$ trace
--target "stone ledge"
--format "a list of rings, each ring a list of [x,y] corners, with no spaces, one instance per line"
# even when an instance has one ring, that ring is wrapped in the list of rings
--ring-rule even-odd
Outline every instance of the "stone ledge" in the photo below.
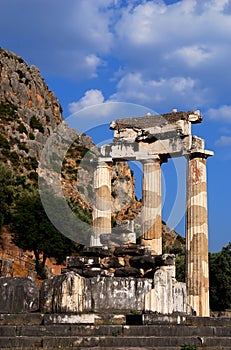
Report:
[[[7,313],[5,314],[0,314],[0,325],[25,325],[41,325],[43,321],[44,317],[44,314],[40,313],[31,313],[11,314]]]
[[[0,314],[0,326],[12,326],[10,327],[19,326],[24,326],[28,327],[33,326],[38,326],[46,324],[59,324],[51,322],[53,318],[53,320],[57,321],[59,316],[64,317],[68,316],[69,317],[75,316],[90,315],[95,318],[95,324],[103,324],[98,322],[98,321],[102,322],[106,325],[111,325],[111,320],[123,320],[121,324],[125,324],[126,317],[133,317],[142,316],[142,325],[166,325],[170,326],[171,325],[175,326],[180,325],[199,327],[216,327],[220,331],[223,327],[227,327],[231,330],[230,326],[231,322],[231,317],[200,317],[184,315],[180,314],[166,315],[162,315],[155,313],[146,313],[140,312],[135,315],[127,312],[127,310],[121,310],[120,313],[95,312],[83,313],[79,313],[71,314],[73,313],[59,314],[28,313],[20,314]]]
[[[45,314],[44,317],[44,323],[45,325],[54,324],[94,324],[95,322],[95,315],[93,314],[88,313],[84,314]]]

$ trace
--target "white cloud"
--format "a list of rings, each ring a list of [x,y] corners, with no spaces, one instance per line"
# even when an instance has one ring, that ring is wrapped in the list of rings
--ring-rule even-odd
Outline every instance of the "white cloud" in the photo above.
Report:
[[[90,0],[80,0],[72,2],[72,13],[69,19],[69,30],[73,37],[74,41],[78,44],[82,38],[81,47],[84,47],[94,52],[106,53],[109,52],[112,42],[113,37],[111,32],[109,28],[110,24],[110,14],[109,7],[113,2],[109,0],[92,1]]]
[[[205,101],[203,96],[206,91],[207,109],[210,104],[217,103],[224,94],[224,90],[231,84],[231,75],[226,73],[230,70],[229,58],[231,54],[231,48],[229,44],[231,33],[231,18],[225,11],[230,1],[226,0],[207,0],[203,1],[197,0],[183,0],[168,6],[163,2],[145,1],[130,8],[123,8],[121,17],[115,27],[117,55],[126,63],[123,70],[125,79],[131,74],[140,74],[147,81],[171,81],[177,77],[182,77],[187,81],[191,80],[196,81],[193,90],[193,100]],[[178,94],[177,101],[182,96]],[[191,100],[189,95],[186,100]],[[192,92],[190,88],[188,93]]]
[[[128,58],[134,58],[135,54],[143,55],[143,60],[146,60],[148,54],[153,53],[152,61],[155,61],[157,57],[163,57],[163,54],[170,56],[177,52],[183,55],[190,56],[191,53],[201,56],[216,49],[224,39],[228,39],[231,31],[230,18],[221,11],[228,1],[213,1],[209,0],[201,2],[200,0],[182,0],[170,6],[149,1],[135,7],[132,11],[127,8],[123,10],[123,15],[116,27],[116,32],[118,40],[118,48],[122,44],[124,49],[121,53]],[[210,6],[212,2],[215,6]],[[207,59],[211,57],[206,55]],[[141,49],[145,49],[142,53]],[[206,53],[203,49],[206,48]]]
[[[123,100],[119,101],[116,99],[116,95],[112,95],[108,100],[106,100],[101,90],[92,89],[85,92],[84,96],[77,101],[73,102],[68,105],[69,111],[72,114],[77,113],[77,114],[83,110],[84,114],[88,113],[89,118],[95,118],[96,115],[100,115],[101,118],[107,117],[112,118],[112,116],[118,118],[122,116],[120,115],[126,116],[126,112],[128,115],[135,116],[140,115],[150,112],[150,108],[147,106],[131,103],[129,101]],[[95,112],[95,116],[92,112],[93,109]]]
[[[96,89],[94,89],[86,91],[84,95],[79,101],[70,103],[68,107],[71,114],[78,112],[82,109],[99,104],[102,104],[104,101],[104,97],[101,91]]]
[[[43,75],[70,78],[75,82],[100,77],[101,71],[111,83],[110,90],[115,90],[111,99],[153,104],[169,101],[168,106],[179,102],[182,106],[207,103],[207,107],[212,104],[217,104],[219,100],[230,87],[231,81],[229,56],[231,56],[231,22],[229,12],[231,0],[184,0],[168,5],[163,1],[149,0],[68,0],[68,7],[63,1],[51,0],[49,2],[22,0],[13,4],[7,0],[2,0],[1,7],[2,19],[0,23],[0,35],[1,45],[12,49],[31,63],[35,64],[40,68]],[[8,23],[11,17],[11,31],[5,32]],[[132,86],[134,82],[134,92]]]
[[[52,75],[71,78],[78,80],[91,78],[97,76],[97,71],[103,60],[102,56],[109,53],[113,44],[113,36],[110,29],[111,22],[111,14],[108,8],[113,4],[113,0],[99,0],[95,1],[89,0],[68,0],[68,7],[65,2],[56,0],[44,1],[35,0],[33,3],[29,0],[21,0],[13,4],[8,1],[3,0],[1,4],[1,9],[0,36],[1,46],[13,50],[31,63],[36,65],[48,75]],[[8,26],[9,18],[11,18],[11,32],[3,30]],[[1,35],[4,31],[6,35]]]
[[[212,55],[212,53],[211,49],[206,47],[207,46],[191,45],[193,46],[188,46],[182,47],[171,53],[171,55],[168,54],[164,57],[168,60],[171,60],[175,58],[180,60],[187,65],[192,68],[202,64],[206,64]]]
[[[210,0],[210,2],[207,1],[206,3],[206,7],[211,10],[216,11],[221,11],[225,10],[226,6],[230,3],[230,0]]]
[[[110,100],[106,100],[103,95],[102,91],[93,89],[85,92],[84,96],[77,101],[69,104],[69,110],[71,114],[66,120],[66,121],[70,127],[75,128],[82,132],[86,132],[93,128],[97,128],[101,125],[106,124],[110,124],[112,120],[125,117],[135,117],[145,115],[149,112],[156,112],[148,107],[142,105],[126,102],[120,101],[122,102],[115,101],[111,98]]]
[[[216,109],[214,108],[210,108],[206,113],[207,116],[212,120],[218,121],[231,122],[231,106],[229,105],[223,105]]]
[[[84,61],[85,65],[85,66],[89,72],[90,77],[96,77],[98,76],[97,72],[97,68],[101,65],[103,65],[103,61],[100,58],[93,54],[91,54],[86,56]]]
[[[165,12],[166,7],[162,4],[157,4],[153,2],[146,2],[148,3],[140,4],[132,9],[129,7],[125,8],[123,12],[122,19],[116,24],[116,29],[119,39],[125,39],[125,41],[130,43],[130,45],[144,45],[154,43],[160,41],[160,35],[154,29],[154,24],[153,19],[159,16]]]
[[[132,103],[122,102],[116,102],[105,100],[101,91],[90,90],[86,92],[84,96],[78,101],[74,102],[69,105],[69,109],[72,114],[65,120],[71,128],[74,128],[81,132],[86,132],[87,134],[90,130],[94,129],[96,134],[97,134],[97,138],[105,136],[103,135],[98,135],[100,126],[107,124],[107,129],[109,129],[109,124],[114,120],[119,118],[128,117],[135,117],[144,115],[148,112],[155,113],[150,108],[140,105]]]
[[[218,146],[227,147],[231,146],[231,137],[229,136],[221,136],[216,142],[215,144]]]
[[[111,100],[124,101],[137,101],[137,103],[148,105],[158,109],[164,105],[166,109],[178,108],[195,108],[204,104],[206,100],[206,91],[202,91],[198,94],[199,87],[197,81],[190,78],[180,77],[174,77],[167,79],[154,80],[150,79],[146,79],[139,73],[129,73],[120,80],[117,87],[117,92],[111,96]]]

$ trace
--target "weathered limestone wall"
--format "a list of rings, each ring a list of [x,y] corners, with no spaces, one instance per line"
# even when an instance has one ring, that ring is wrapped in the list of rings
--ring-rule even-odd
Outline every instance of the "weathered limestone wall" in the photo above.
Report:
[[[148,160],[143,161],[143,175],[142,200],[143,204],[142,213],[142,245],[150,245],[152,254],[156,254],[157,255],[162,254],[162,216],[161,212],[162,208],[161,195],[161,177],[160,158],[156,156],[156,158]]]
[[[131,256],[129,259],[131,266],[126,268],[122,268],[118,265],[118,261],[123,261],[120,256],[117,261],[114,257],[72,257],[68,259],[68,265],[69,271],[46,280],[42,282],[40,290],[36,284],[29,278],[17,278],[5,277],[0,278],[0,312],[5,313],[30,312],[39,310],[43,313],[58,314],[76,314],[86,312],[101,312],[125,311],[130,312],[131,310],[156,312],[164,314],[170,314],[174,312],[186,313],[186,306],[185,283],[178,283],[175,279],[175,264],[174,255],[169,254],[165,254],[161,256],[152,257],[151,255],[142,255]],[[89,278],[81,276],[75,271],[81,271],[81,265],[83,269],[89,265],[88,276]],[[147,269],[147,274],[153,277],[144,277],[139,271],[139,265],[141,270]],[[114,275],[110,275],[109,271],[105,276],[105,269],[111,270],[112,265],[118,268],[114,267]],[[124,261],[129,257],[123,254],[126,250],[121,249],[116,253],[124,255]],[[98,248],[98,253],[103,254],[103,248]],[[142,250],[141,248],[135,252],[139,254]]]
[[[91,284],[92,302],[95,311],[110,310],[129,310],[127,311],[135,310],[139,311],[144,309],[144,301],[145,295],[152,287],[152,280],[150,279],[135,278],[129,277],[122,278],[118,277],[117,278],[111,277],[96,277],[91,280]]]
[[[97,277],[86,279],[73,272],[69,272],[61,276],[57,276],[50,280],[44,281],[41,288],[40,305],[40,310],[45,313],[69,313],[88,312],[94,310],[95,312],[123,310],[131,311],[132,310],[157,312],[163,314],[171,314],[174,312],[186,313],[187,298],[186,297],[186,287],[184,283],[179,283],[171,276],[170,271],[167,267],[162,267],[155,272],[154,280],[128,277]]]
[[[91,310],[92,307],[90,293],[90,285],[89,280],[84,278],[73,272],[68,272],[64,274],[56,276],[43,282],[41,287],[40,294],[40,308],[41,312],[50,313],[76,313]]]
[[[188,303],[196,312],[197,316],[209,316],[209,282],[208,259],[208,228],[207,205],[207,194],[206,163],[206,156],[195,154],[188,157],[188,172],[187,195],[187,216],[186,239],[187,265],[187,270],[186,275],[187,285]]]
[[[185,283],[179,282],[176,281],[174,276],[171,276],[171,269],[164,266],[157,270],[154,276],[154,288],[145,295],[145,311],[149,311],[156,312],[163,314],[171,314],[175,312],[186,313],[187,311],[187,304],[186,287]]]
[[[142,310],[144,303],[144,296],[152,287],[152,279],[137,279],[129,277],[125,278],[99,277],[101,276],[88,279],[84,278],[73,272],[69,272],[60,276],[56,276],[49,280],[44,281],[41,288],[40,301],[40,308],[42,312],[49,313],[76,313],[81,312],[111,310]]]
[[[40,308],[42,312],[48,313],[87,312],[93,310],[97,312],[110,311],[129,311],[134,310],[141,311],[156,312],[164,314],[172,314],[173,312],[186,313],[187,309],[186,287],[185,283],[180,283],[175,280],[175,260],[174,255],[164,254],[165,255],[156,257],[156,266],[153,278],[146,278],[132,277],[132,273],[138,275],[136,266],[150,267],[154,265],[154,261],[151,256],[134,256],[130,258],[130,263],[134,266],[126,269],[118,267],[115,271],[115,276],[105,275],[101,275],[102,271],[98,266],[106,266],[108,261],[110,267],[115,262],[111,256],[110,260],[106,256],[100,261],[99,257],[92,258],[88,257],[73,257],[68,260],[69,269],[73,270],[43,282],[41,289],[40,300]],[[76,271],[80,270],[80,264],[91,267],[90,271],[99,275],[91,278],[85,278],[78,275]],[[124,277],[114,277],[120,273]],[[131,275],[126,277],[125,271]]]

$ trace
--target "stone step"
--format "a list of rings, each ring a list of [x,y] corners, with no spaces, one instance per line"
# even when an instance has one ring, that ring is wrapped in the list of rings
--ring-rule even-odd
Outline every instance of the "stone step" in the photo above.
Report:
[[[89,323],[90,325],[89,319],[92,315],[94,319],[92,324],[97,323],[97,319],[99,319],[100,323],[111,324],[116,324],[111,321],[118,317],[120,324],[135,325],[135,324],[142,325],[182,325],[202,327],[205,326],[212,326],[216,327],[219,326],[223,327],[227,326],[229,327],[231,323],[231,317],[202,317],[166,315],[167,316],[152,314],[128,315],[125,318],[126,312],[124,315],[121,310],[121,312],[119,315],[108,313],[101,314],[97,313],[79,314],[50,314],[34,313],[4,314],[0,314],[0,325],[30,325],[53,324],[62,324],[75,323],[73,324]],[[65,319],[78,316],[79,316],[79,322],[73,322]],[[89,316],[85,321],[84,316]],[[120,322],[122,318],[124,318],[124,322]],[[131,323],[127,321],[132,321]]]
[[[146,325],[138,325],[88,324],[84,321],[89,320],[89,314],[86,320],[84,319],[85,314],[75,315],[46,315],[33,313],[31,314],[0,314],[0,349],[8,350],[19,349],[31,350],[39,349],[54,350],[62,348],[62,350],[89,349],[110,350],[108,349],[145,350],[180,350],[182,345],[188,345],[195,346],[199,349],[218,350],[231,350],[231,318],[199,318],[186,316],[160,316],[151,314],[147,315],[138,315],[146,318],[152,324]],[[101,321],[106,322],[111,322],[113,315],[107,314],[103,320],[101,314]],[[76,315],[78,320],[80,319],[83,324],[76,323]]]
[[[176,346],[178,347],[154,347],[156,348],[150,347],[87,347],[89,348],[83,347],[71,347],[71,350],[120,350],[169,350],[181,350],[181,346]],[[209,350],[231,350],[230,346],[226,347],[217,345],[218,346],[206,348]],[[43,348],[28,347],[25,347],[21,348],[14,348],[17,350],[42,350]],[[62,347],[62,349],[59,347],[53,347],[51,348],[47,348],[44,350],[70,350],[70,348],[68,347]],[[13,350],[12,346],[11,348],[4,348],[4,350]],[[197,347],[197,350],[203,349],[205,348],[199,347]]]
[[[231,346],[231,337],[228,338],[206,337],[202,339],[198,337],[132,337],[123,337],[115,336],[111,337],[77,337],[67,338],[61,337],[51,338],[49,337],[43,338],[43,347],[67,346],[74,347],[72,346],[93,347],[100,347],[104,346],[109,347],[125,347],[123,348],[132,347],[162,347],[181,346],[185,344],[193,346],[202,346],[209,349],[210,346]]]
[[[156,347],[155,345],[155,348],[151,347],[123,347],[106,347],[102,346],[98,347],[81,347],[77,346],[79,347],[71,347],[71,350],[114,350],[143,350],[181,350],[181,346],[169,347],[170,346],[164,347]],[[219,346],[219,344],[215,346],[210,346],[206,349],[208,350],[230,350],[231,348],[230,346]],[[17,350],[41,350],[46,348],[35,347],[21,347],[19,348],[14,348]],[[58,347],[47,348],[45,349],[48,350],[61,350],[59,349],[66,350],[70,350],[70,347],[62,347],[62,349],[59,345]],[[13,350],[12,346],[11,348],[7,347],[8,348],[4,348],[4,350]],[[197,350],[204,349],[207,347],[197,347]]]
[[[71,350],[119,350],[154,350],[152,349],[159,350],[180,350],[180,346],[174,347],[154,347],[156,348],[150,347],[110,347],[106,347],[102,346],[98,347],[81,347],[77,346],[79,347],[71,347]],[[36,348],[32,346],[33,347],[25,347],[15,348],[16,350],[40,350],[44,349],[42,347],[38,347]],[[53,347],[51,348],[47,347],[46,350],[70,350],[70,347],[64,347],[56,346],[58,347]],[[208,349],[211,350],[230,350],[230,348],[223,347],[219,349],[218,347],[212,347]],[[8,350],[13,350],[14,348],[10,347],[5,347],[1,349]]]
[[[129,320],[129,324],[135,324],[135,323],[131,323],[133,318],[136,323],[136,317],[137,319],[137,324],[149,325],[166,324],[175,324],[194,325],[199,327],[204,326],[229,326],[231,323],[231,318],[229,317],[199,317],[191,316],[169,315],[160,315],[149,313],[145,314],[137,315],[126,315],[126,324],[127,322],[127,325]]]
[[[199,326],[175,325],[152,325],[150,326],[123,326],[123,334],[126,336],[171,336],[175,337],[188,336],[206,336],[210,337],[214,336],[219,337],[219,336],[224,337],[231,337],[231,326],[221,327],[209,326],[205,326],[197,327]]]
[[[34,336],[27,337],[23,336],[19,337],[0,337],[0,349],[13,348],[21,348],[36,347],[36,349],[42,348],[46,349],[53,348],[71,348],[75,347],[77,348],[81,347],[89,349],[90,348],[101,348],[106,347],[118,349],[120,347],[126,349],[130,347],[137,348],[151,348],[155,347],[163,348],[180,347],[185,344],[189,346],[203,347],[203,349],[209,349],[216,346],[220,348],[225,347],[231,349],[231,337],[222,338],[220,337],[130,337],[124,336],[122,337],[114,335],[116,336],[102,336],[94,337],[90,336],[60,337],[55,336],[33,337]]]
[[[150,347],[137,347],[131,346],[133,347],[129,347],[125,346],[127,347],[93,347],[89,347],[88,350],[109,350],[113,349],[120,350],[155,350],[180,350],[180,348],[179,346],[175,347],[154,347],[156,348]],[[85,350],[87,349],[83,347],[80,347],[76,348],[71,348],[71,350]],[[224,349],[227,350],[224,347],[222,350]],[[52,349],[47,349],[50,350]],[[217,348],[215,349],[217,350]],[[211,350],[213,350],[212,348]]]
[[[218,318],[212,317],[195,317],[187,316],[186,319],[185,324],[187,325],[206,326],[230,326],[231,322],[231,318],[229,317],[222,317]]]
[[[74,325],[58,325],[14,326],[4,325],[6,326],[0,326],[0,337],[32,336],[32,337],[55,336],[119,336],[142,337],[187,337],[191,336],[202,337],[231,337],[231,327],[215,327],[206,326],[202,327],[178,325],[137,326],[123,326],[103,325],[99,326],[89,325],[82,326]]]
[[[40,325],[43,323],[44,315],[40,313],[20,313],[18,314],[0,314],[0,325]]]
[[[154,347],[156,348],[150,347],[114,347],[116,348],[108,347],[91,347],[87,349],[89,350],[113,350],[111,349],[120,350],[163,350],[180,350],[181,348],[181,346],[172,347],[166,346],[168,347]],[[221,347],[218,345],[214,347],[212,346],[211,346],[206,350],[230,350],[231,348],[230,346],[227,347],[223,346]],[[79,348],[72,347],[71,350],[86,350],[86,348],[82,347],[77,347]],[[58,350],[58,348],[54,348],[50,349],[49,348],[45,350]],[[197,347],[198,350],[202,349],[206,349],[207,348],[201,347]],[[67,349],[63,348],[62,350],[69,350],[71,349]],[[33,349],[28,349],[31,350],[35,350]],[[9,349],[5,349],[3,350],[7,350]]]
[[[42,343],[43,339],[40,337],[0,337],[0,349],[4,349],[8,348],[11,350],[15,348],[24,349],[32,348],[37,349],[41,349],[43,345]]]

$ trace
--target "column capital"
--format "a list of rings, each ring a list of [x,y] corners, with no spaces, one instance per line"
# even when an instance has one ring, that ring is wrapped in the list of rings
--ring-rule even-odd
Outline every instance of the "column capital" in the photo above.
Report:
[[[214,156],[214,152],[209,150],[193,150],[191,151],[185,155],[186,158],[190,160],[196,158],[206,159],[211,156]]]
[[[97,164],[103,164],[101,165],[106,164],[111,165],[113,163],[113,159],[110,157],[100,157],[96,160]]]
[[[94,160],[92,164],[96,167],[94,168],[107,168],[112,166],[113,165],[113,161],[112,160],[102,159],[104,158],[99,158],[95,160]]]
[[[141,159],[140,161],[144,164],[151,163],[160,162],[160,157],[159,155],[155,155],[149,158]]]
[[[168,161],[168,159],[159,155],[153,155],[151,156],[150,157],[150,158],[141,159],[137,160],[139,161],[143,164],[159,163],[160,163],[160,166],[163,162],[164,163]]]

